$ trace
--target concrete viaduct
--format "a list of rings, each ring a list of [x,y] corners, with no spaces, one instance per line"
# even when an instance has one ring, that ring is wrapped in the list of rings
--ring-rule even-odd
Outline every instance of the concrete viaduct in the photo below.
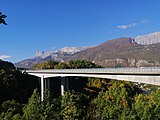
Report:
[[[51,69],[33,70],[29,70],[23,71],[31,75],[33,75],[41,78],[41,101],[43,101],[44,96],[43,94],[45,90],[50,88],[50,82],[48,78],[55,77],[61,77],[61,95],[64,95],[64,91],[69,89],[68,80],[65,78],[69,76],[82,77],[91,77],[102,78],[118,80],[122,80],[134,82],[150,84],[156,85],[160,85],[160,68],[157,67],[153,68],[147,67],[149,68],[98,68],[80,69]]]

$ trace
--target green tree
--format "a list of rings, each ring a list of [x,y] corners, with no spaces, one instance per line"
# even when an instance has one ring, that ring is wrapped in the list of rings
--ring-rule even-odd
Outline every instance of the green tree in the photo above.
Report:
[[[152,92],[148,94],[143,94],[145,93],[138,94],[134,97],[134,101],[132,101],[132,107],[130,111],[130,113],[126,118],[134,120],[136,119],[141,120],[152,120],[150,119],[156,120],[160,119],[160,113],[159,115],[160,109],[160,91],[159,89],[156,91],[152,91]]]
[[[13,120],[22,120],[21,115],[20,114],[16,114],[13,116]]]
[[[62,108],[61,114],[63,118],[63,120],[79,120],[83,118],[84,116],[84,105],[82,101],[82,97],[73,91],[71,92],[66,92],[64,96],[63,95],[61,104]]]
[[[106,92],[102,91],[99,94],[97,98],[92,101],[93,106],[95,106],[95,115],[92,115],[92,119],[98,119],[102,120],[111,119],[118,119],[123,118],[130,113],[127,112],[130,110],[129,105],[130,97],[129,99],[128,93],[125,87],[123,86],[122,86],[116,82],[111,86],[110,86]]]
[[[22,120],[21,115],[19,114],[14,114],[14,109],[9,109],[5,112],[2,112],[0,116],[0,120]]]
[[[15,110],[13,111],[14,113],[12,114],[22,114],[22,108],[23,106],[19,103],[14,100],[6,100],[8,101],[4,101],[1,106],[1,110],[4,112],[6,112],[10,109]]]
[[[49,91],[45,91],[44,95],[43,106],[43,120],[60,120],[61,118],[60,114],[61,110],[61,102],[60,98],[54,98],[52,97],[50,92]]]
[[[37,91],[37,89],[35,89],[31,97],[30,99],[29,97],[29,101],[28,104],[24,107],[23,111],[24,113],[22,117],[24,120],[42,120],[43,118],[43,112],[42,105],[40,101],[40,97]]]
[[[65,63],[60,62],[53,67],[56,69],[67,69],[68,67],[66,63]]]
[[[14,65],[12,63],[4,61],[0,59],[0,69],[15,69]]]
[[[9,101],[4,101],[1,106],[1,112],[0,119],[3,120],[20,120],[21,119],[22,111],[22,105],[14,100],[7,100]]]
[[[22,103],[26,103],[27,102],[29,97],[32,95],[33,91],[38,85],[39,84],[37,78],[32,76],[30,76],[26,74],[22,74],[20,71],[12,69],[0,69],[0,96],[1,94],[0,104],[4,101],[13,99],[17,101],[18,102]]]
[[[144,120],[150,120],[154,118],[155,116],[155,111],[154,111],[156,107],[157,102],[156,101],[155,97],[151,95],[140,94],[136,96],[135,97],[135,103],[133,103],[132,109],[131,111],[131,115],[129,115],[135,118],[135,119]]]
[[[0,116],[0,120],[13,120],[14,112],[15,109],[10,108],[10,110],[9,108],[6,112],[2,112]]]
[[[1,11],[0,13],[0,24],[2,24],[7,25],[7,24],[4,19],[7,17],[4,13],[3,15]]]
[[[153,118],[158,119],[160,119],[160,113],[159,115],[160,111],[160,89],[158,88],[155,92],[151,93],[154,97],[156,100],[156,104],[155,102],[156,106],[154,110],[154,112],[155,114]]]
[[[75,61],[72,60],[65,63],[68,65],[68,68],[100,68],[101,66],[95,64],[90,61],[82,60],[73,60]]]
[[[51,60],[46,61],[41,63],[35,64],[37,65],[32,66],[32,69],[54,69],[55,67],[59,62]]]
[[[130,116],[134,117],[136,119],[144,120],[148,120],[152,119],[156,120],[160,119],[160,113],[159,115],[160,109],[160,91],[158,88],[157,90],[152,92],[149,94],[140,94],[136,96],[135,97],[135,102],[133,104],[131,114]]]

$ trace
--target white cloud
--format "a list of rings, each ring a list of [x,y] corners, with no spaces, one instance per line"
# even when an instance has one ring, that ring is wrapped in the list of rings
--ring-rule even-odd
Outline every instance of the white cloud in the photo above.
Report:
[[[4,60],[7,59],[11,58],[11,56],[7,55],[0,55],[0,59]]]
[[[149,20],[145,19],[140,21],[142,24],[148,22],[148,21]]]
[[[144,24],[148,22],[148,21],[149,20],[146,19],[136,22],[124,25],[120,25],[116,27],[119,29],[123,29],[123,30],[134,27],[138,25]]]
[[[125,25],[121,25],[117,26],[117,28],[122,29],[126,29],[134,27],[138,25],[138,23],[130,23],[132,24]]]

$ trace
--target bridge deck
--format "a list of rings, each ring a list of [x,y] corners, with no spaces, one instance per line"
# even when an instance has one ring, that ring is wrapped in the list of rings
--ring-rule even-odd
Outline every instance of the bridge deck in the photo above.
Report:
[[[69,73],[78,74],[78,73],[83,74],[101,74],[99,73],[106,74],[157,74],[155,75],[160,74],[160,68],[158,67],[155,68],[97,68],[81,69],[50,69],[34,70],[27,70],[24,72],[31,73],[43,73],[48,74],[46,73],[50,74],[67,73],[65,74]]]

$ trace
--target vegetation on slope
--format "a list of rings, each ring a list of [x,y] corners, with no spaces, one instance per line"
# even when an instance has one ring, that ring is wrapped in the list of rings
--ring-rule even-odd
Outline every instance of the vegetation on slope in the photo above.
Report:
[[[12,63],[1,60],[0,61],[0,69],[14,69],[15,68],[13,64]]]
[[[76,61],[71,60],[65,63],[63,62],[59,62],[51,60],[37,64],[33,66],[32,65],[32,69],[69,69],[76,68],[74,69],[81,68],[100,68],[101,66],[95,64],[89,61],[83,60],[74,60]]]

